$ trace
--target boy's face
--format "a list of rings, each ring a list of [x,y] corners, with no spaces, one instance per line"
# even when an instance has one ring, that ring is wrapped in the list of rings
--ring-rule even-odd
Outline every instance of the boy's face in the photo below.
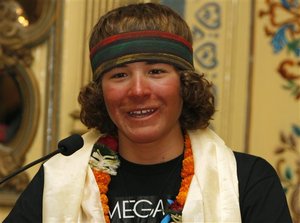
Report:
[[[118,137],[127,137],[127,140],[138,143],[146,143],[153,142],[170,133],[175,130],[176,132],[180,127],[179,119],[182,109],[183,102],[180,92],[180,78],[178,73],[172,65],[161,63],[134,62],[118,67],[112,69],[104,74],[102,80],[102,86],[104,99],[108,113],[118,129]]]

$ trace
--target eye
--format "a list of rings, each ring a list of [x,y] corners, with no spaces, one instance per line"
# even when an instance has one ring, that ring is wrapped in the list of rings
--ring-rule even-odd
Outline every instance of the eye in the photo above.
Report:
[[[118,72],[120,73],[113,73],[109,74],[109,79],[119,79],[127,77],[127,74],[123,72]]]
[[[105,73],[104,74],[103,76],[107,79],[114,79],[116,80],[124,78],[128,76],[128,72],[126,68],[122,66],[120,67],[116,67],[110,70]]]
[[[156,69],[151,69],[149,72],[149,74],[159,74],[166,73],[166,70],[158,68],[159,69],[154,68]]]
[[[175,72],[174,67],[171,65],[163,63],[152,63],[154,64],[149,64],[148,70],[148,74],[155,75],[155,76],[159,75],[159,78],[161,75],[165,76],[163,75],[168,74],[174,72]]]

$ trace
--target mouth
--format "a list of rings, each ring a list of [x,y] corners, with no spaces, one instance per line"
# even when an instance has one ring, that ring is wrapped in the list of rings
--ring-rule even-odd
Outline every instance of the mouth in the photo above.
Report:
[[[149,116],[155,112],[156,110],[157,109],[150,108],[148,109],[141,109],[128,112],[129,116],[136,118],[140,118]]]

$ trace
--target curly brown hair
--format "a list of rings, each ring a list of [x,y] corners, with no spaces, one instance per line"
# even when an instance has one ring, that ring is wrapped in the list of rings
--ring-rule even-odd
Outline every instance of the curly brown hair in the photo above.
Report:
[[[187,24],[180,16],[167,6],[151,3],[140,3],[121,7],[113,10],[102,16],[93,29],[89,44],[90,49],[103,39],[116,34],[124,32],[147,30],[157,30],[169,32],[181,36],[192,43],[192,37],[191,32]],[[212,84],[206,79],[203,74],[199,74],[193,70],[177,70],[180,76],[181,86],[181,95],[183,99],[183,106],[182,113],[179,120],[182,128],[189,130],[207,127],[215,111],[214,102],[214,97],[211,91]],[[80,90],[78,100],[82,107],[80,115],[81,121],[89,128],[96,128],[102,133],[113,135],[117,135],[117,128],[110,118],[105,105],[102,89],[101,78],[96,82],[92,82]]]

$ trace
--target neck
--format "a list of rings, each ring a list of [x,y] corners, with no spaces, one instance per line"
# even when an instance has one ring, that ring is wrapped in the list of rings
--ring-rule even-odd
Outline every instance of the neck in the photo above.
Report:
[[[184,141],[181,129],[179,128],[168,133],[161,137],[157,140],[154,140],[150,142],[142,143],[138,143],[131,140],[124,136],[119,135],[119,153],[122,157],[131,162],[141,164],[156,164],[166,162],[175,158],[182,154],[184,146]]]

